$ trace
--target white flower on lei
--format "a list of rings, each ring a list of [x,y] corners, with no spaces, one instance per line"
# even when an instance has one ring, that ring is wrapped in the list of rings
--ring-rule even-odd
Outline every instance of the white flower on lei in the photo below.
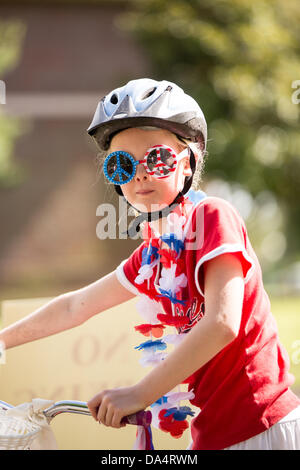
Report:
[[[181,341],[187,336],[184,334],[170,334],[165,336],[164,335],[163,339],[166,344],[172,344],[176,346],[177,345],[181,343]]]
[[[135,279],[136,284],[141,284],[146,280],[150,279],[152,277],[153,273],[153,269],[156,264],[157,264],[157,260],[154,261],[154,262],[150,264],[146,264],[140,267],[138,272],[139,274]]]
[[[159,280],[159,284],[160,288],[166,290],[171,291],[173,295],[177,292],[183,287],[186,287],[187,283],[187,278],[185,274],[183,273],[180,275],[176,277],[175,275],[176,269],[176,263],[169,268],[162,268],[161,273],[161,277]]]
[[[147,296],[145,294],[141,294],[138,301],[136,307],[141,316],[145,319],[146,323],[155,324],[160,323],[157,319],[157,315],[158,313],[162,313],[162,306],[156,301],[151,299]]]
[[[183,241],[184,237],[184,235],[183,226],[186,221],[186,217],[177,215],[176,213],[172,213],[168,215],[167,220],[168,225],[170,232],[170,233],[174,233],[179,240]]]
[[[155,365],[166,359],[167,355],[167,353],[159,352],[148,351],[144,351],[142,356],[139,362],[144,367]]]
[[[191,392],[170,392],[166,394],[169,404],[173,404],[172,405],[176,404],[182,400],[191,400],[195,398],[195,395],[193,391],[189,391]]]

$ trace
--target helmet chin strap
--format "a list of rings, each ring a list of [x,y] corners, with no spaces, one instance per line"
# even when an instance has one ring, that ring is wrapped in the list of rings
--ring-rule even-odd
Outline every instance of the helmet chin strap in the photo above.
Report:
[[[128,229],[125,233],[132,239],[140,230],[140,226],[142,222],[147,221],[149,222],[160,219],[166,216],[171,213],[174,209],[180,202],[181,197],[184,195],[181,190],[171,204],[160,210],[152,212],[142,212],[138,210],[131,204],[125,199],[128,205],[134,208],[134,209],[141,214],[135,218],[130,225]]]

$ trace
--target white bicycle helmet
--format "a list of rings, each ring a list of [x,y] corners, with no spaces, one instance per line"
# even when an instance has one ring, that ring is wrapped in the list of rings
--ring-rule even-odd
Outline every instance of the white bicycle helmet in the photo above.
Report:
[[[202,150],[206,150],[207,132],[207,126],[203,112],[195,100],[184,92],[180,87],[170,81],[157,81],[150,79],[145,78],[130,81],[124,86],[112,91],[99,102],[92,121],[87,131],[94,138],[101,149],[106,150],[114,133],[123,129],[147,125],[167,129],[184,138],[200,143]]]

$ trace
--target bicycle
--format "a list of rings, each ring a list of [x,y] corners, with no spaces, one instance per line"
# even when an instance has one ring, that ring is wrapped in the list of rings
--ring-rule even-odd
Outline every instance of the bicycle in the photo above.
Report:
[[[0,400],[0,450],[31,450],[30,446],[38,436],[42,429],[42,425],[37,420],[33,420],[28,417],[20,416],[10,410],[16,410],[17,408],[5,402]],[[122,423],[127,424],[136,425],[138,430],[137,433],[137,439],[135,447],[136,450],[153,450],[151,427],[152,416],[151,411],[140,411],[122,419]],[[41,411],[41,418],[45,417],[48,424],[59,414],[64,413],[70,413],[91,416],[86,402],[66,400],[56,402],[47,408]]]

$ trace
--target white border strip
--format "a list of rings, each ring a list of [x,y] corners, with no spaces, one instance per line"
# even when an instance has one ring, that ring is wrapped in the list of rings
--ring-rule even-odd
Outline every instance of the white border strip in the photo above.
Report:
[[[195,283],[198,290],[200,294],[204,297],[204,294],[201,289],[198,280],[198,275],[201,265],[205,262],[225,253],[229,253],[242,252],[244,257],[251,265],[244,280],[245,284],[249,281],[254,271],[255,267],[254,261],[252,259],[248,254],[246,250],[242,245],[238,244],[223,244],[205,255],[199,260],[195,268]]]
[[[115,270],[117,278],[121,285],[131,292],[135,295],[137,296],[141,295],[141,294],[133,284],[131,284],[125,275],[123,267],[125,263],[126,263],[128,259],[126,259],[121,262],[121,263]]]

